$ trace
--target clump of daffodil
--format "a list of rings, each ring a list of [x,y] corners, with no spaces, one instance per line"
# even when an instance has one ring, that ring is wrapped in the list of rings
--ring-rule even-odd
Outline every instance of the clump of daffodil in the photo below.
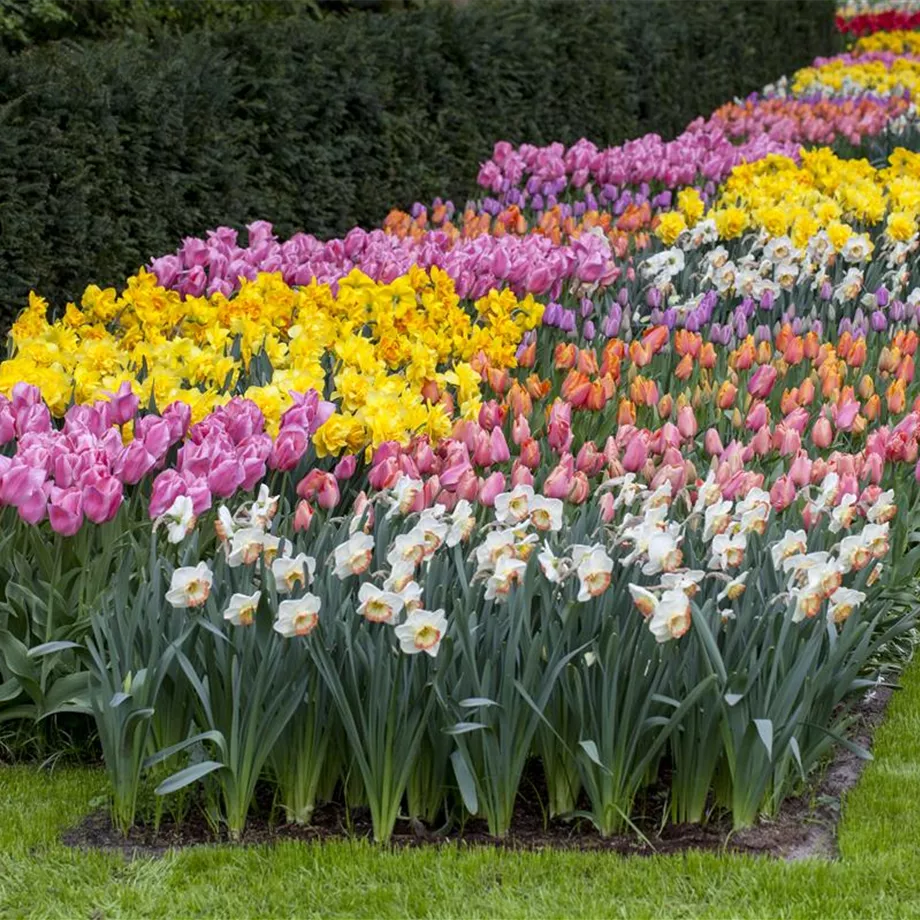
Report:
[[[352,452],[390,440],[405,442],[414,434],[426,433],[435,441],[450,434],[455,417],[475,418],[481,405],[479,367],[512,368],[522,336],[539,325],[544,307],[529,296],[520,301],[512,291],[492,291],[472,305],[462,305],[450,277],[443,270],[414,268],[389,283],[378,283],[355,269],[334,290],[328,285],[289,286],[279,274],[264,273],[243,282],[238,293],[185,298],[158,285],[154,275],[141,270],[121,292],[89,286],[78,305],[69,303],[61,319],[49,323],[47,303],[35,294],[12,328],[13,356],[0,365],[0,393],[8,395],[19,381],[37,385],[54,413],[62,416],[69,405],[103,399],[127,380],[144,404],[161,409],[178,399],[190,405],[194,422],[238,394],[255,401],[265,416],[268,431],[277,433],[283,413],[293,404],[291,393],[314,389],[334,400],[339,410],[315,435],[320,455]]]
[[[736,166],[721,187],[717,197],[704,218],[712,221],[715,232],[721,239],[734,239],[749,229],[760,230],[772,237],[789,235],[795,245],[803,248],[818,231],[825,230],[833,248],[839,252],[861,228],[885,222],[887,235],[894,241],[908,240],[915,233],[920,215],[920,155],[899,147],[890,155],[888,168],[876,169],[866,160],[840,159],[828,147],[801,151],[799,164],[789,157],[774,154],[757,161]],[[683,230],[699,221],[687,219],[695,203],[689,197],[678,201],[679,209],[662,214],[657,232],[665,245],[672,245]]]

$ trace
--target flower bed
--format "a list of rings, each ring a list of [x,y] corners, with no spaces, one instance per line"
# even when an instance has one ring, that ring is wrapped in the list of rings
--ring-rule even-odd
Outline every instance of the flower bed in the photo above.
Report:
[[[904,76],[913,72],[908,40],[880,58],[877,38],[692,126],[672,147],[652,137],[615,149],[499,146],[479,179],[497,197],[469,205],[459,228],[448,204],[388,218],[385,229],[324,242],[302,235],[281,243],[266,222],[251,224],[246,247],[225,227],[155,260],[118,291],[91,287],[54,322],[36,295],[13,327],[11,357],[0,366],[0,513],[4,526],[0,709],[5,719],[93,718],[111,783],[113,822],[126,832],[151,788],[178,822],[194,808],[239,839],[260,782],[269,784],[288,821],[308,823],[319,802],[368,807],[376,840],[388,840],[400,813],[432,826],[481,817],[494,837],[507,836],[527,763],[539,760],[548,815],[587,817],[604,836],[623,831],[648,790],[668,788],[667,821],[702,822],[716,810],[742,829],[776,810],[847,733],[858,698],[896,665],[913,625],[920,494],[920,385],[915,379],[920,281],[917,271],[920,159],[911,151],[913,116]],[[868,137],[883,145],[887,165],[847,156]]]

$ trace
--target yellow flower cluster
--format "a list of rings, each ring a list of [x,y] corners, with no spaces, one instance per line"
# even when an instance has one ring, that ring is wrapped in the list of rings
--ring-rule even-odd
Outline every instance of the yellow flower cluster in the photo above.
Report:
[[[852,53],[856,54],[888,51],[897,54],[920,54],[920,33],[915,31],[899,30],[892,31],[881,31],[860,38],[853,46]]]
[[[869,61],[850,63],[844,60],[831,60],[817,67],[807,67],[797,71],[792,80],[791,91],[796,96],[820,93],[872,92],[881,95],[903,95],[906,91],[912,99],[920,86],[920,62],[901,58],[893,61],[890,67],[883,61]]]
[[[839,251],[855,233],[886,220],[886,233],[892,240],[903,241],[915,236],[920,215],[920,155],[898,147],[889,158],[889,167],[877,170],[866,160],[839,159],[828,147],[802,151],[800,165],[788,157],[771,155],[756,162],[735,167],[721,188],[713,207],[704,216],[713,220],[720,239],[733,239],[749,229],[764,230],[771,236],[789,235],[796,246],[803,247],[818,230],[826,230],[834,248]],[[679,209],[663,215],[656,233],[666,245],[671,245],[685,228],[694,226],[700,215],[699,204],[688,194],[678,201]]]
[[[62,318],[49,323],[47,302],[34,294],[12,329],[13,356],[0,365],[0,393],[9,394],[18,381],[37,385],[54,413],[61,416],[69,405],[104,398],[128,380],[144,406],[152,402],[161,410],[176,399],[189,403],[195,422],[235,395],[243,395],[260,405],[272,434],[277,431],[281,415],[292,403],[290,393],[315,389],[338,404],[339,411],[317,434],[317,450],[328,454],[393,439],[402,441],[422,430],[439,439],[450,432],[454,405],[465,418],[479,413],[481,372],[485,367],[512,368],[523,334],[539,325],[544,307],[529,296],[520,302],[511,291],[493,291],[475,303],[474,313],[462,307],[449,275],[435,267],[428,272],[416,267],[390,284],[377,283],[356,270],[340,281],[335,294],[328,285],[288,286],[278,274],[261,274],[231,296],[187,297],[158,286],[154,275],[141,271],[122,292],[90,286],[78,306],[69,303]]]

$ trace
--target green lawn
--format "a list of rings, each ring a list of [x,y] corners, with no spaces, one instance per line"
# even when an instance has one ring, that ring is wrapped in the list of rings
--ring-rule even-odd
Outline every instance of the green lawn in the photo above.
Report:
[[[896,696],[875,742],[875,757],[846,803],[840,837],[841,860],[785,864],[770,859],[693,853],[677,857],[625,858],[609,854],[539,853],[444,849],[388,851],[361,842],[314,845],[287,843],[273,847],[241,848],[211,847],[129,862],[115,855],[74,852],[56,842],[60,829],[77,821],[105,788],[101,773],[83,769],[58,769],[49,775],[26,767],[0,769],[0,917],[83,917],[156,916],[274,917],[278,916],[635,917],[903,917],[920,915],[920,659],[904,675],[904,690]]]

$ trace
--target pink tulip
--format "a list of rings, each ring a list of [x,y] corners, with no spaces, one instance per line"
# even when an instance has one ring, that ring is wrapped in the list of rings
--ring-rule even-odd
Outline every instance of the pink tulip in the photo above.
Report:
[[[599,504],[601,512],[602,519],[605,523],[609,523],[613,521],[615,517],[615,498],[612,492],[608,491],[602,494]]]
[[[722,455],[724,448],[718,430],[714,428],[711,428],[706,431],[704,438],[704,449],[709,456],[714,456],[718,457]]]
[[[833,440],[833,430],[830,422],[824,415],[817,419],[812,428],[811,437],[813,444],[820,449],[824,449],[830,446]]]
[[[123,501],[123,487],[121,482],[113,476],[107,476],[100,479],[91,485],[83,486],[83,512],[93,523],[101,524],[112,519],[117,512]]]
[[[346,455],[340,459],[334,468],[333,473],[335,478],[340,481],[344,481],[350,479],[355,473],[357,466],[357,455]]]
[[[677,423],[677,427],[682,437],[689,440],[695,437],[699,430],[697,420],[693,408],[689,405],[683,405],[678,412]]]
[[[243,482],[244,472],[243,468],[236,455],[231,455],[217,461],[208,472],[206,479],[208,488],[212,494],[222,498],[228,498],[233,495]]]
[[[472,468],[466,446],[458,443],[455,449],[450,450],[440,474],[441,485],[448,489],[454,489],[466,473],[471,472]]]
[[[853,400],[849,400],[842,405],[832,407],[832,414],[836,428],[841,431],[849,431],[851,428],[860,409],[860,402]]]
[[[48,508],[48,514],[50,525],[54,531],[64,536],[72,536],[81,528],[83,521],[83,512],[82,491],[77,488],[60,489],[52,486]]]
[[[480,479],[470,467],[463,475],[457,484],[455,491],[458,497],[470,501],[474,501],[479,494],[481,483]]]
[[[543,486],[543,493],[546,497],[562,499],[567,498],[572,488],[574,480],[574,460],[571,454],[565,454],[558,465],[548,474]]]
[[[108,405],[109,425],[123,425],[135,418],[139,405],[139,399],[134,393],[130,382],[124,380],[115,394],[110,394],[110,401]]]
[[[478,419],[480,427],[486,431],[490,432],[503,423],[506,411],[504,407],[500,405],[494,400],[489,400],[482,405],[479,412]]]
[[[298,502],[295,511],[293,528],[295,532],[304,532],[308,530],[312,521],[315,512],[307,500],[304,499]]]
[[[506,482],[504,474],[500,472],[494,472],[483,482],[479,492],[479,502],[486,507],[493,507],[496,497],[505,491],[505,486]]]
[[[571,431],[571,405],[558,398],[551,406],[547,428],[547,440],[551,449],[555,452],[561,454],[569,450],[574,436]]]
[[[648,447],[644,437],[640,434],[636,434],[629,443],[624,454],[622,462],[625,469],[629,472],[636,472],[644,466],[648,458]]]
[[[593,441],[586,441],[580,449],[576,458],[576,470],[583,472],[587,477],[592,477],[598,474],[604,466],[604,455],[598,451],[596,446]]]
[[[517,415],[512,424],[512,437],[513,443],[519,446],[531,436],[531,430],[526,416],[522,415]]]
[[[745,424],[748,430],[757,431],[769,423],[769,415],[766,404],[762,402],[755,402],[748,413]]]
[[[112,469],[114,475],[126,484],[132,485],[137,483],[149,472],[153,469],[158,459],[150,453],[141,441],[136,440],[125,446],[115,460]]]
[[[795,484],[789,476],[781,476],[773,485],[770,491],[770,495],[772,507],[777,511],[782,511],[794,502],[797,492]]]
[[[748,381],[747,390],[753,397],[763,399],[768,397],[776,381],[778,372],[772,365],[760,365]]]
[[[474,464],[481,467],[486,467],[491,465],[492,461],[492,442],[488,433],[484,430],[479,428],[477,439],[472,458]]]
[[[134,431],[135,439],[141,440],[146,450],[158,460],[164,457],[174,440],[169,422],[156,416],[145,416],[136,422]]]
[[[884,458],[875,453],[871,453],[866,456],[863,469],[863,476],[869,479],[873,484],[877,484],[881,483],[884,470]]]
[[[414,451],[414,460],[420,474],[424,476],[436,471],[439,466],[439,462],[429,443],[427,440],[420,440],[415,444]]]
[[[567,499],[575,504],[581,504],[586,501],[590,493],[590,486],[586,474],[581,471],[576,471],[573,476],[572,485],[567,497]]]
[[[268,460],[270,468],[283,471],[293,470],[304,456],[309,446],[309,436],[306,429],[291,425],[281,430],[273,445]]]
[[[532,487],[534,483],[534,478],[532,472],[517,459],[512,466],[511,479],[512,488],[522,485],[528,485]]]
[[[796,456],[789,468],[789,477],[796,487],[803,488],[809,484],[811,479],[812,462],[804,451],[800,451]]]
[[[793,428],[788,428],[782,423],[776,427],[779,435],[779,442],[778,449],[783,456],[790,456],[798,454],[801,448],[801,437],[798,431]]]
[[[176,470],[169,469],[159,474],[153,483],[149,508],[149,514],[152,519],[159,517],[171,507],[177,497],[188,494],[186,482]]]
[[[392,487],[401,474],[397,460],[395,457],[390,456],[381,462],[374,465],[369,472],[368,476],[368,480],[371,487],[376,490],[384,490]]]
[[[501,427],[497,426],[492,429],[490,440],[491,462],[494,464],[507,462],[510,458],[510,451],[508,445]]]

